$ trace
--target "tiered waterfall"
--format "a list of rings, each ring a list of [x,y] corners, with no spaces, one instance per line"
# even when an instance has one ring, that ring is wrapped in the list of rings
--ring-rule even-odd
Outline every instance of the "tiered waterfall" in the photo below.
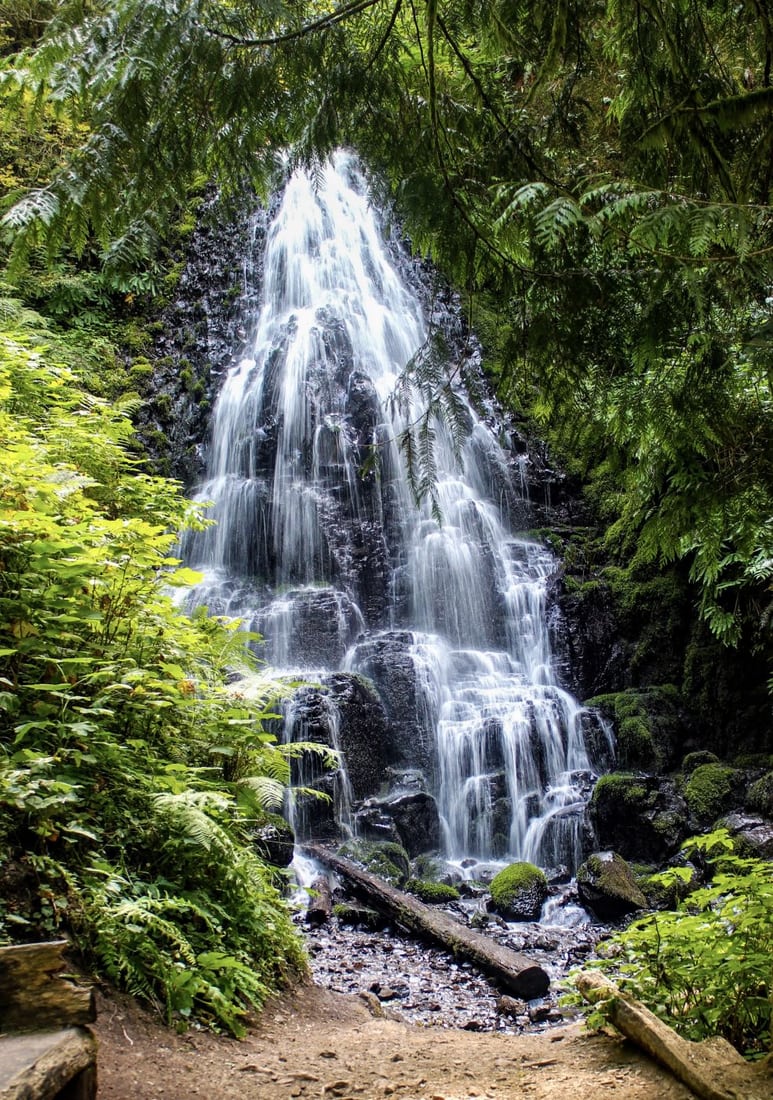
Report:
[[[491,423],[474,410],[457,375],[453,385],[464,438],[440,421],[433,422],[437,509],[414,503],[400,440],[403,431],[420,422],[427,393],[403,385],[404,368],[432,339],[416,280],[400,273],[411,261],[385,236],[355,157],[339,151],[317,188],[303,172],[291,176],[265,239],[262,309],[253,322],[250,354],[226,377],[215,407],[208,478],[197,495],[212,502],[216,527],[188,539],[185,557],[206,574],[196,598],[216,612],[240,617],[265,636],[264,659],[312,682],[287,704],[287,736],[318,737],[343,749],[349,770],[339,811],[366,833],[400,839],[412,850],[438,846],[448,858],[513,856],[549,865],[578,863],[581,853],[584,804],[594,767],[587,747],[598,733],[597,721],[556,682],[546,621],[544,583],[557,564],[548,549],[513,532],[529,520],[522,475],[524,461],[501,447]]]

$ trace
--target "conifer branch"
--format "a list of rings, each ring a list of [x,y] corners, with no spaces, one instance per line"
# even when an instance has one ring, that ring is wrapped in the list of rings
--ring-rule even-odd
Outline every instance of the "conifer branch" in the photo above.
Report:
[[[297,40],[317,32],[324,31],[356,14],[378,5],[383,0],[356,0],[316,20],[302,26],[296,30],[261,38],[248,38],[223,31],[205,24],[199,24],[206,33],[242,48],[266,48]]]

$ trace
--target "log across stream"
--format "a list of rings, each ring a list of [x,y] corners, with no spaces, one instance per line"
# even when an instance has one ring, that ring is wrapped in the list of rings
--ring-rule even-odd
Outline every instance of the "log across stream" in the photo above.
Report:
[[[550,980],[547,971],[527,957],[468,928],[447,914],[390,885],[380,878],[365,871],[351,861],[334,854],[319,844],[304,844],[303,852],[340,876],[355,895],[408,931],[428,942],[442,946],[454,956],[468,961],[495,979],[503,990],[525,1000],[543,997],[548,991]]]

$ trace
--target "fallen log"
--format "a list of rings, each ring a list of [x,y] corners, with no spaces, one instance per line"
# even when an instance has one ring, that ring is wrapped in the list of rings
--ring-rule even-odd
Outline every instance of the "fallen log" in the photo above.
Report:
[[[769,1100],[771,1093],[770,1077],[765,1081],[726,1040],[716,1037],[699,1042],[685,1040],[638,1001],[621,991],[607,979],[598,973],[589,972],[577,975],[576,984],[583,997],[591,1003],[606,1002],[605,1015],[618,1030],[671,1072],[703,1100]]]
[[[66,1096],[68,1100],[94,1100],[97,1091],[96,1074],[97,1043],[93,1035],[84,1028],[77,1027],[51,1031],[0,1036],[0,1100],[58,1100]]]
[[[61,974],[68,968],[62,953],[69,945],[65,940],[42,943],[14,945],[0,948],[0,1029],[6,1031],[69,1027],[90,1023],[96,1018],[94,996],[91,987],[79,984],[72,975]]]
[[[456,957],[464,958],[497,980],[502,988],[526,1000],[544,996],[549,988],[549,978],[544,969],[526,957],[466,927],[445,913],[388,884],[382,879],[365,871],[349,860],[332,853],[321,845],[307,844],[302,847],[304,852],[341,876],[354,894],[402,927],[424,940],[444,947]]]

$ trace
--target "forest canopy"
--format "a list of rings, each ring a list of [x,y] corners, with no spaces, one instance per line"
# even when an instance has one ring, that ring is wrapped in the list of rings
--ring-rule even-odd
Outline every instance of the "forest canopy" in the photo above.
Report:
[[[711,631],[727,643],[769,646],[773,564],[771,388],[773,112],[771,15],[760,0],[578,2],[361,0],[335,5],[197,0],[120,0],[116,3],[40,3],[35,41],[23,19],[9,29],[3,93],[7,110],[18,111],[33,129],[54,119],[74,136],[69,153],[39,186],[8,192],[3,220],[13,271],[70,250],[120,285],[146,265],[190,187],[205,178],[233,191],[248,181],[265,195],[289,161],[316,165],[337,144],[355,145],[397,210],[415,249],[432,257],[463,292],[506,405],[536,420],[567,465],[593,484],[614,536],[643,560],[687,562]]]

